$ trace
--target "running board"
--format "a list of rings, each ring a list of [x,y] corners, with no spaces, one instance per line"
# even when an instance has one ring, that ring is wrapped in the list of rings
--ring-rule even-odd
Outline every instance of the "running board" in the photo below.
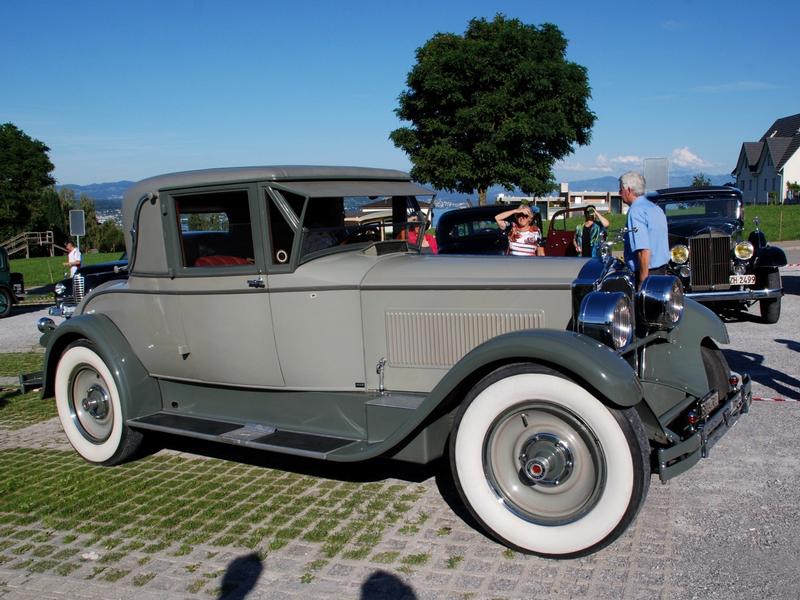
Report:
[[[321,459],[327,458],[328,454],[352,444],[363,445],[361,440],[275,429],[275,427],[259,424],[241,424],[214,420],[163,412],[159,412],[127,421],[129,427],[156,431],[212,441],[244,446],[250,448]]]

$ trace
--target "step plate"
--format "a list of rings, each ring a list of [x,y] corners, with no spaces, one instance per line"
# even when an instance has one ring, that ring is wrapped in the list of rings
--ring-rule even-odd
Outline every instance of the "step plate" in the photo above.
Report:
[[[327,453],[361,441],[352,439],[279,430],[267,425],[253,424],[244,425],[169,413],[157,413],[128,421],[130,426],[226,443],[246,446],[251,448],[319,458],[324,458]]]
[[[236,424],[167,413],[158,413],[134,420],[132,424],[150,425],[157,427],[183,431],[210,436],[219,436],[242,427],[240,424]]]
[[[276,432],[257,439],[253,441],[254,443],[280,447],[285,447],[309,452],[322,453],[328,453],[351,443],[355,440],[340,438],[298,433],[287,431],[276,431]]]

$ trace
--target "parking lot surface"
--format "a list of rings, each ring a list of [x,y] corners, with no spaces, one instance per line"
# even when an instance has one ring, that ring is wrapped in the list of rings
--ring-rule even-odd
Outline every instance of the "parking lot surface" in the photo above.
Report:
[[[641,598],[800,599],[800,524],[796,518],[800,475],[796,465],[800,462],[800,384],[797,366],[800,335],[800,266],[782,270],[786,292],[781,321],[772,327],[747,316],[727,321],[731,342],[724,351],[733,369],[751,373],[756,400],[749,414],[713,448],[711,455],[687,473],[663,485],[654,478],[645,505],[631,528],[617,542],[591,556],[570,560],[550,560],[507,551],[465,521],[448,477],[433,469],[415,469],[384,463],[367,469],[334,473],[303,463],[294,467],[313,502],[335,488],[364,493],[366,503],[386,497],[403,498],[404,510],[397,520],[388,519],[365,553],[341,551],[330,556],[320,544],[299,536],[274,549],[248,545],[235,538],[222,546],[203,541],[182,552],[176,543],[147,554],[138,548],[119,558],[118,578],[110,581],[109,549],[87,535],[75,535],[39,521],[23,528],[34,542],[13,539],[8,525],[0,530],[0,598],[38,599],[183,598],[387,598],[392,599],[485,598],[571,598],[582,599]],[[289,463],[216,446],[174,443],[140,464],[165,470],[175,490],[187,471],[197,469],[199,482],[220,464],[247,471],[246,478],[292,467]],[[85,480],[94,473],[124,477],[126,467],[107,469],[78,465],[55,419],[44,423],[16,431],[0,431],[0,458],[19,455],[32,463],[60,456]],[[39,572],[31,567],[42,547],[33,538],[47,535],[50,558],[73,549],[79,556],[68,574],[59,576],[57,565]],[[184,484],[181,496],[175,492],[176,510],[206,499]],[[242,507],[275,501],[267,487],[252,489]],[[74,511],[100,515],[105,511],[126,510],[112,506],[73,506]],[[152,492],[154,511],[171,488],[162,486]],[[35,323],[34,311],[18,316]]]

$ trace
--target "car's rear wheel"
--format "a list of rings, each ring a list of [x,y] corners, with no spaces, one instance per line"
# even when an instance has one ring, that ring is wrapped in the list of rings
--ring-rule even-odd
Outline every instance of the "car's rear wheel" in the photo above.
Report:
[[[781,297],[776,298],[771,298],[759,301],[760,313],[763,321],[768,324],[772,324],[777,323],[780,317],[781,307]],[[767,274],[765,278],[765,287],[768,289],[776,289],[781,287],[781,277],[779,271],[776,269]]]
[[[0,318],[6,317],[10,314],[13,301],[11,295],[9,291],[5,289],[0,289]]]
[[[467,507],[488,532],[505,544],[521,551],[550,556],[575,556],[595,551],[616,539],[631,523],[646,497],[650,478],[649,443],[635,409],[619,410],[609,408],[585,389],[555,372],[530,364],[515,364],[500,368],[487,376],[468,394],[456,418],[450,449],[451,464],[457,488]]]
[[[67,347],[58,362],[55,375],[55,393],[57,409],[62,426],[71,444],[80,455],[89,462],[107,465],[118,464],[130,458],[141,445],[143,435],[125,425],[118,387],[111,371],[92,343],[86,340],[80,340]]]

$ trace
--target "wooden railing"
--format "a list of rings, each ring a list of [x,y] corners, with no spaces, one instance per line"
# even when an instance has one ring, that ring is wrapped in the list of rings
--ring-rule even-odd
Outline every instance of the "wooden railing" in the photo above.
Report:
[[[23,232],[1,243],[0,243],[6,250],[9,256],[25,250],[26,258],[30,258],[30,246],[44,246],[49,248],[50,257],[54,255],[55,247],[65,251],[66,249],[56,245],[54,241],[53,231],[45,231],[43,232]]]

